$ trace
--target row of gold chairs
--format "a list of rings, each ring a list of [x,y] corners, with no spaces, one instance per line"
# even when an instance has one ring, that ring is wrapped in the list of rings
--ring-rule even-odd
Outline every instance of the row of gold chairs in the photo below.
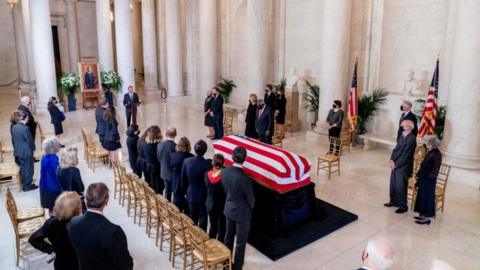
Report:
[[[88,167],[92,169],[95,173],[95,167],[97,162],[101,162],[105,164],[109,162],[109,156],[108,151],[103,148],[98,141],[95,141],[90,134],[87,133],[84,128],[81,129],[84,146],[84,158],[87,163]]]
[[[192,269],[197,265],[204,269],[220,266],[224,269],[231,269],[231,252],[224,244],[214,239],[210,239],[207,233],[197,226],[193,225],[193,221],[186,215],[180,212],[178,208],[161,195],[156,193],[145,181],[138,178],[138,176],[132,173],[127,173],[125,168],[117,163],[113,164],[114,178],[114,199],[118,194],[119,203],[127,208],[127,214],[129,217],[133,209],[134,224],[142,225],[142,220],[145,220],[146,229],[146,233],[150,238],[152,235],[152,230],[156,232],[155,237],[155,243],[163,252],[165,242],[169,244],[169,258],[174,268],[177,255],[182,257],[184,270],[189,265]]]
[[[39,207],[32,207],[28,208],[18,209],[14,198],[9,188],[7,188],[6,199],[6,208],[13,226],[15,234],[16,252],[16,265],[18,266],[21,253],[21,241],[25,241],[37,230],[42,227],[45,221],[45,212],[43,208]]]

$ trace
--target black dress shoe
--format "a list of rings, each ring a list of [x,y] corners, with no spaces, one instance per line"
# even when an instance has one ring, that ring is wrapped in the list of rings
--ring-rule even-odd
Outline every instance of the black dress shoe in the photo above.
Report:
[[[420,220],[414,222],[421,225],[430,225],[431,221],[430,219],[425,219],[427,220]]]
[[[425,218],[420,216],[415,216],[414,219],[417,220],[422,220]]]
[[[36,163],[40,161],[40,159],[36,158],[34,158],[34,162]]]
[[[390,203],[385,203],[384,206],[387,207],[392,207],[397,206],[393,203],[389,202]]]
[[[38,188],[38,186],[34,184],[31,185],[27,187],[23,188],[23,191],[27,192],[28,191],[34,190]]]
[[[402,214],[408,211],[408,209],[398,208],[395,212],[395,213],[400,214]]]

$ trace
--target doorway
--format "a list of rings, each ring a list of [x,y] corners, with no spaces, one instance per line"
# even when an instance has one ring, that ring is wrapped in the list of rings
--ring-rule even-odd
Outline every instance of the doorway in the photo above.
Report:
[[[54,26],[56,25],[52,26],[52,35],[54,51],[55,66],[56,78],[59,78],[62,74],[61,60],[60,53],[60,46],[58,32],[58,26]]]

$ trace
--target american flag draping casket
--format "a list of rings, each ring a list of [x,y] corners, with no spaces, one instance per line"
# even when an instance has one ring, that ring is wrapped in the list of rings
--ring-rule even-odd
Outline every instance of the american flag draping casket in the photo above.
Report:
[[[225,159],[225,163],[228,167],[233,164],[232,157],[233,150],[238,146],[244,147],[247,151],[247,158],[243,165],[245,172],[251,177],[262,184],[278,192],[283,193],[311,184],[310,175],[311,165],[309,161],[300,155],[284,150],[280,148],[259,142],[245,137],[234,135],[224,137],[213,144],[215,152],[223,155]]]

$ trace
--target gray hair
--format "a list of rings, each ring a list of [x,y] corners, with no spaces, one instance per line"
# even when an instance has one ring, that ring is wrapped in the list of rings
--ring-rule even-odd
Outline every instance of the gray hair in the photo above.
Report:
[[[22,96],[20,100],[21,100],[22,103],[24,103],[31,100],[30,96]]]
[[[409,128],[413,130],[415,125],[413,121],[408,119],[404,120],[403,119],[402,123],[406,123],[411,127]]]
[[[456,270],[451,265],[441,260],[435,259],[432,263],[430,269],[431,270]]]
[[[423,138],[423,143],[427,145],[427,147],[432,147],[430,148],[435,149],[439,148],[440,142],[436,135],[428,135],[424,137]]]
[[[78,157],[78,149],[75,147],[70,147],[65,150],[61,152],[60,159],[60,164],[61,168],[66,168],[75,167],[77,166],[79,162]]]
[[[369,261],[375,266],[375,269],[384,270],[388,269],[392,266],[393,262],[393,249],[391,245],[388,241],[381,239],[377,239],[375,240],[369,240],[365,250],[367,251]]]
[[[408,107],[409,105],[410,110],[413,106],[413,105],[410,101],[406,100],[404,100],[403,103],[407,105]]]
[[[56,154],[59,151],[60,147],[60,143],[57,137],[47,137],[42,143],[42,150],[44,155],[52,154]]]

